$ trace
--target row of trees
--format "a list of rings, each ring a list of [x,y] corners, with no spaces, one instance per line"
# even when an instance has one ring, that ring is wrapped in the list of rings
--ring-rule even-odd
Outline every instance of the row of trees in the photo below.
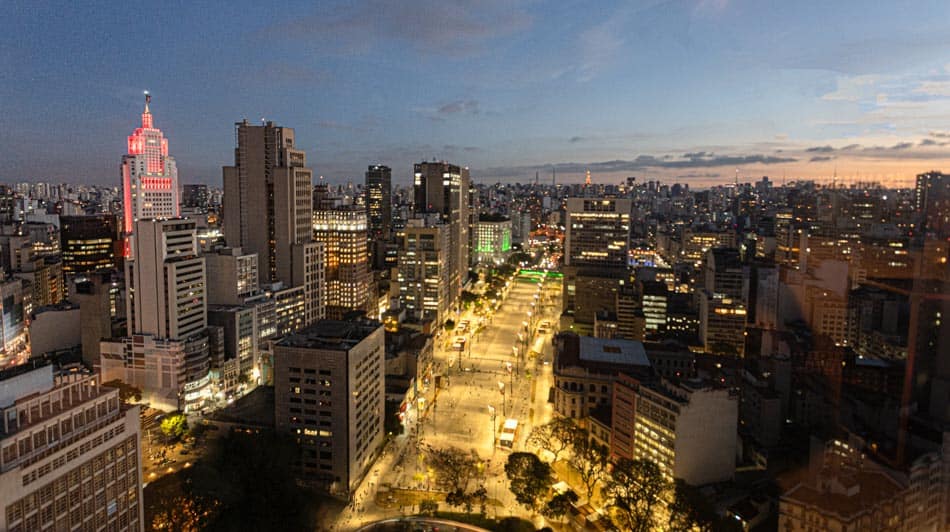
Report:
[[[613,525],[621,530],[644,531],[663,528],[674,531],[731,529],[735,523],[719,519],[711,506],[695,488],[679,480],[670,483],[654,461],[623,459],[610,463],[608,450],[592,442],[588,432],[578,427],[569,419],[557,418],[549,423],[535,428],[529,436],[528,443],[552,455],[552,463],[565,456],[565,460],[576,472],[589,500],[600,483],[602,487],[601,492]],[[542,462],[537,456],[529,453],[514,453],[506,467],[513,491],[518,501],[533,511],[539,511],[547,517],[556,518],[568,510],[577,497],[565,494],[546,499],[551,481],[551,466]]]

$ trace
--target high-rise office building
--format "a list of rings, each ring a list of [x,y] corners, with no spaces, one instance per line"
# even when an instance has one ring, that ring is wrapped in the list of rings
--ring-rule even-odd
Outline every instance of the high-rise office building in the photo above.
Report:
[[[223,167],[224,195],[224,213],[223,220],[225,237],[228,247],[239,247],[248,253],[257,253],[259,261],[259,271],[262,281],[291,283],[293,246],[312,242],[312,170],[306,166],[306,154],[295,147],[294,129],[275,126],[272,121],[260,126],[251,125],[246,120],[235,124],[236,145],[234,166]]]
[[[234,166],[223,168],[224,190],[224,228],[227,245],[258,255],[258,274],[262,283],[281,282],[290,287],[302,286],[304,290],[306,311],[303,317],[305,325],[323,317],[325,293],[323,285],[323,245],[313,242],[312,170],[306,166],[306,154],[295,147],[294,129],[275,126],[272,121],[260,126],[250,125],[246,120],[235,124],[236,145]]]
[[[123,230],[127,236],[133,233],[135,220],[154,218],[171,218],[179,216],[179,188],[177,168],[174,158],[169,156],[168,143],[161,130],[154,127],[152,115],[149,108],[150,95],[146,94],[145,108],[141,118],[141,127],[137,128],[128,138],[128,153],[123,157],[121,169],[123,188]],[[131,244],[127,242],[125,255],[128,256]]]
[[[141,220],[136,223],[133,244],[133,260],[126,261],[126,305],[130,337],[101,342],[101,374],[105,381],[117,379],[142,389],[144,398],[158,407],[193,411],[199,409],[211,395],[211,363],[222,358],[223,341],[214,341],[208,328],[207,313],[205,260],[198,255],[195,221],[177,218],[159,220]]]
[[[218,305],[241,305],[260,291],[258,268],[258,258],[256,254],[243,252],[242,248],[222,248],[213,253],[205,254],[208,286],[207,297],[209,304]]]
[[[944,237],[950,235],[950,175],[934,171],[918,175],[916,180],[915,197],[915,205],[920,222],[919,228],[924,231],[934,233],[939,237]]]
[[[473,227],[474,243],[472,253],[476,258],[477,263],[492,265],[498,265],[504,263],[511,251],[511,235],[512,231],[511,220],[502,216],[481,216]]]
[[[630,232],[630,215],[632,207],[632,199],[598,198],[568,198],[567,203],[567,223],[565,235],[565,266],[582,267],[627,267]]]
[[[62,271],[67,276],[98,271],[113,270],[119,267],[118,260],[121,254],[118,223],[115,214],[99,214],[84,216],[60,216],[60,236],[62,255]]]
[[[392,209],[391,170],[388,166],[378,165],[371,165],[365,174],[366,206],[370,238],[374,240],[389,240],[392,233]]]
[[[314,240],[323,244],[324,256],[324,269],[326,292],[326,310],[328,318],[341,319],[346,312],[354,310],[370,311],[372,275],[369,266],[367,231],[367,215],[365,210],[357,207],[342,207],[336,209],[315,211],[313,220]]]
[[[293,436],[303,449],[301,461],[303,473],[332,493],[348,496],[370,468],[384,435],[385,396],[384,383],[385,358],[384,329],[380,322],[365,319],[352,321],[322,320],[298,333],[287,336],[274,345],[274,365],[275,413],[277,430]]]
[[[191,209],[195,212],[207,212],[210,198],[209,193],[208,186],[204,184],[185,184],[182,188],[182,198],[181,203],[182,207]]]
[[[207,325],[205,259],[198,254],[195,222],[187,219],[171,219],[167,220],[141,220],[135,225],[134,260],[128,261],[126,269],[127,297],[127,314],[130,324],[130,330],[137,334],[147,334],[166,339],[184,339],[203,330]]]
[[[365,176],[365,205],[368,218],[369,230],[369,244],[371,265],[374,270],[388,270],[386,262],[387,252],[393,242],[393,222],[391,172],[390,167],[379,165],[368,166]]]
[[[54,376],[52,366],[21,366],[0,372],[0,412],[4,420],[0,428],[0,518],[0,529],[14,531],[51,530],[101,530],[144,531],[139,407],[127,407],[120,401],[118,389],[101,386],[97,377],[74,374]]]
[[[470,247],[469,233],[470,229],[469,199],[470,179],[469,169],[445,162],[420,162],[414,165],[414,212],[418,214],[439,213],[442,223],[448,226],[449,247],[449,276],[448,304],[451,309],[458,306],[462,285],[467,281]]]
[[[598,312],[616,312],[615,304],[620,281],[627,278],[632,200],[611,198],[568,198],[566,206],[566,231],[565,235],[563,309],[579,324],[591,325]]]
[[[743,356],[745,348],[745,333],[747,310],[745,302],[748,294],[747,275],[741,263],[738,250],[727,248],[713,248],[706,252],[704,260],[704,288],[699,291],[700,307],[700,321],[699,334],[707,352]]]
[[[450,273],[448,263],[449,248],[450,241],[448,227],[438,221],[438,217],[434,215],[429,219],[421,217],[408,220],[401,239],[398,257],[399,306],[404,309],[409,317],[419,320],[432,320],[438,325],[448,318],[449,304],[448,294]]]

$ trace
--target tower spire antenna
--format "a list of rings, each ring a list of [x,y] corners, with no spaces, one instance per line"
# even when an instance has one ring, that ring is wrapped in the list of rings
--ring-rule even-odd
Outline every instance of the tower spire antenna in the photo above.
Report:
[[[142,127],[151,129],[153,126],[153,121],[149,106],[151,99],[150,91],[146,90],[144,91],[145,101],[144,110],[142,116]]]

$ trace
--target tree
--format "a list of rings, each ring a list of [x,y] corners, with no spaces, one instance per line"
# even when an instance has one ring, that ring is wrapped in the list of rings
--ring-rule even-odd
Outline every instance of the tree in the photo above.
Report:
[[[505,466],[505,471],[510,483],[509,488],[515,496],[517,501],[531,511],[537,511],[540,501],[547,491],[552,479],[552,471],[550,465],[541,461],[534,453],[517,452],[510,455]]]
[[[528,438],[528,443],[553,454],[552,463],[556,462],[560,454],[570,448],[575,442],[579,438],[583,437],[583,431],[569,418],[558,417],[546,424],[535,427],[531,432]]]
[[[428,446],[426,450],[428,464],[436,471],[436,485],[450,492],[459,491],[464,495],[472,478],[478,474],[478,456],[473,452],[467,452],[455,447],[450,447],[438,449]]]
[[[450,319],[449,319],[444,322],[444,330],[448,332],[450,332],[454,329],[456,324],[455,324],[454,320]]]
[[[420,513],[430,516],[434,515],[437,510],[438,512],[438,502],[429,498],[424,500],[420,501],[419,505]]]
[[[467,514],[471,514],[476,503],[480,504],[481,512],[485,514],[485,505],[487,501],[487,489],[483,486],[471,492],[467,493],[460,489],[451,492],[446,495],[446,503],[452,506],[463,506]]]
[[[724,525],[733,523],[719,523],[719,518],[716,514],[715,510],[706,498],[695,487],[691,486],[681,479],[676,479],[673,488],[672,500],[667,507],[669,516],[668,523],[668,529],[672,531],[690,531],[698,529],[703,531],[722,530]]]
[[[597,483],[602,479],[607,467],[607,452],[603,447],[591,441],[585,430],[580,438],[575,440],[569,462],[573,468],[577,471],[586,490],[586,494],[588,501],[593,494]]]
[[[221,504],[217,500],[208,498],[191,496],[187,497],[179,496],[170,502],[163,511],[154,516],[151,525],[152,530],[168,530],[174,532],[188,532],[201,530],[207,522],[213,519],[213,515]]]
[[[663,478],[659,468],[653,461],[621,459],[614,467],[605,482],[604,493],[608,501],[610,519],[617,528],[634,532],[646,532],[658,528],[654,511],[662,504],[662,498],[669,488],[667,481]]]
[[[175,440],[180,439],[186,433],[188,428],[187,419],[185,415],[180,413],[174,413],[164,417],[161,422],[161,431],[167,436]]]
[[[568,513],[573,503],[577,502],[579,498],[577,494],[573,491],[567,491],[558,494],[551,498],[542,509],[541,513],[544,517],[555,520],[559,520]]]
[[[118,388],[120,400],[127,403],[132,402],[140,402],[142,399],[142,389],[130,385],[120,380],[116,379],[102,383],[102,386]]]

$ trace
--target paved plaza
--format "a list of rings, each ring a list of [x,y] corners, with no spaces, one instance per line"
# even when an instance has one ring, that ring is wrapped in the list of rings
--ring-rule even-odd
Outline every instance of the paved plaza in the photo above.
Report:
[[[441,376],[441,389],[429,391],[426,411],[413,410],[407,418],[406,432],[393,440],[356,492],[353,500],[336,524],[339,530],[352,530],[362,524],[414,512],[412,507],[377,504],[377,492],[381,484],[392,489],[434,490],[431,474],[424,463],[422,451],[426,445],[437,448],[452,447],[474,452],[483,460],[489,500],[488,514],[492,516],[519,515],[523,513],[509,492],[503,468],[510,450],[494,444],[501,433],[501,426],[507,418],[518,419],[519,427],[513,450],[520,451],[532,427],[550,421],[553,410],[547,400],[552,382],[551,365],[553,353],[552,332],[537,334],[539,326],[546,321],[556,326],[560,312],[560,280],[548,280],[543,285],[528,277],[516,277],[512,282],[507,296],[493,313],[485,316],[463,313],[457,321],[469,320],[470,326],[462,335],[468,340],[461,353],[451,345],[459,333],[447,331],[438,339],[434,356],[437,375]],[[382,493],[381,500],[389,500]]]

